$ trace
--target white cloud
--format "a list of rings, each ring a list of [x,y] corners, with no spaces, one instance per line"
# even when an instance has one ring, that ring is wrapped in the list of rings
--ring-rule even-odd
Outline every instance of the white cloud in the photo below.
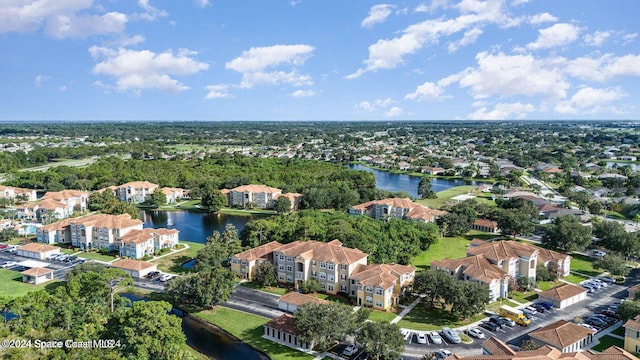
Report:
[[[547,12],[543,13],[542,13],[534,15],[530,17],[529,18],[529,23],[534,25],[549,22],[555,22],[559,19],[558,18]]]
[[[530,2],[530,0],[513,0],[512,2],[512,6],[516,6]]]
[[[68,89],[68,86],[66,85],[62,85],[57,88],[59,90],[57,91],[64,92]]]
[[[168,16],[167,12],[159,9],[149,4],[149,0],[138,0],[138,4],[145,12],[137,15],[142,19],[148,21],[154,21],[159,18]]]
[[[372,112],[376,111],[376,109],[370,102],[366,101],[361,101],[356,107],[360,109],[368,112]]]
[[[571,24],[565,23],[557,23],[550,27],[539,30],[539,35],[536,41],[527,45],[527,48],[533,50],[551,48],[566,45],[576,40],[580,31],[580,28]]]
[[[431,100],[436,100],[442,98],[443,90],[440,86],[432,82],[426,82],[416,88],[415,92],[405,95],[405,99],[410,100],[426,101]]]
[[[292,97],[312,97],[316,95],[316,92],[313,90],[297,90],[292,93],[291,94]]]
[[[289,6],[295,7],[295,6],[299,5],[302,1],[303,0],[293,0],[289,1]]]
[[[605,41],[611,37],[612,33],[608,31],[597,31],[592,34],[586,34],[583,39],[586,44],[592,46],[601,46]]]
[[[622,76],[640,76],[640,55],[630,54],[618,57],[608,54],[595,58],[589,57],[583,57],[565,61],[565,65],[567,74],[580,79],[585,80],[601,82],[607,81],[615,77]]]
[[[535,111],[535,107],[531,104],[525,104],[519,102],[515,103],[499,103],[495,105],[493,110],[489,111],[488,107],[482,107],[467,116],[468,119],[475,120],[495,120],[518,119],[524,119],[531,112]]]
[[[590,87],[584,87],[579,90],[567,101],[559,102],[555,107],[555,111],[565,114],[569,113],[573,114],[580,113],[596,113],[600,111],[602,106],[627,96],[627,95],[621,88],[597,89]]]
[[[622,43],[623,45],[627,45],[628,43],[632,42],[637,38],[638,34],[639,33],[626,33],[622,35]]]
[[[383,99],[377,99],[371,102],[369,101],[363,101],[356,105],[356,108],[368,112],[374,112],[383,111],[386,116],[391,116],[385,114],[393,114],[397,113],[397,115],[390,115],[395,116],[402,114],[402,109],[396,106],[391,106],[397,102],[391,98],[385,98]]]
[[[394,5],[386,4],[380,4],[376,5],[373,5],[370,9],[368,16],[362,20],[361,25],[363,27],[371,27],[376,24],[384,22],[392,12],[395,7]]]
[[[31,32],[43,29],[47,35],[58,38],[85,38],[92,35],[100,34],[119,33],[123,31],[128,20],[127,15],[116,12],[111,12],[99,14],[91,14],[87,12],[95,11],[92,0],[68,0],[64,1],[50,0],[5,0],[0,3],[0,33],[9,32]]]
[[[314,47],[307,45],[300,44],[296,45],[277,45],[266,47],[256,47],[244,52],[238,57],[226,63],[225,68],[236,71],[242,74],[241,87],[247,88],[251,88],[259,84],[287,84],[295,86],[304,86],[313,84],[311,77],[307,75],[303,75],[294,70],[288,72],[284,71],[265,71],[269,68],[275,68],[283,66],[295,67],[303,65],[312,55]]]
[[[50,78],[49,76],[40,74],[34,78],[34,86],[36,87],[40,87],[42,86],[44,82],[48,81]]]
[[[232,96],[229,92],[229,85],[219,84],[217,85],[210,85],[205,87],[208,92],[206,96],[205,95],[205,99],[212,99],[231,98]]]
[[[155,53],[149,50],[133,50],[121,48],[117,50],[103,47],[92,46],[89,51],[94,59],[102,59],[102,61],[96,64],[93,69],[94,74],[103,74],[117,78],[115,88],[122,92],[130,90],[137,92],[149,89],[157,89],[165,91],[177,92],[186,90],[190,88],[170,76],[193,74],[208,69],[209,65],[191,58],[197,53],[187,50],[181,50],[176,53],[169,51]]]
[[[431,0],[431,5],[428,5],[424,3],[419,4],[414,10],[414,12],[418,13],[425,12],[432,12],[439,8],[446,9],[448,6],[448,0]]]
[[[209,0],[194,0],[197,7],[203,8],[209,5],[210,4]]]
[[[397,117],[403,114],[403,109],[399,108],[401,107],[394,106],[387,111],[385,112],[385,116],[388,117]]]
[[[463,38],[457,41],[453,42],[448,45],[448,52],[451,53],[457,51],[461,47],[463,47],[475,43],[478,38],[483,32],[481,29],[477,28],[472,29],[465,32]]]

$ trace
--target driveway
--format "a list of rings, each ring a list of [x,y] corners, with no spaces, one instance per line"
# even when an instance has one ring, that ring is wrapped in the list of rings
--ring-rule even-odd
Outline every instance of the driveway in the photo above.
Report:
[[[285,313],[278,309],[278,303],[279,295],[264,292],[248,288],[238,284],[232,293],[230,298],[227,302],[220,304],[223,306],[269,318],[275,318]]]

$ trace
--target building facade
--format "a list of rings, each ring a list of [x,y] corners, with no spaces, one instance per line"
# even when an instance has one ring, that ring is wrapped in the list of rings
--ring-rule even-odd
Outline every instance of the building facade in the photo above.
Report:
[[[349,215],[363,215],[371,217],[375,219],[382,219],[395,218],[403,220],[413,220],[423,222],[433,222],[447,212],[444,211],[432,209],[414,202],[408,198],[389,198],[385,199],[371,201],[351,207],[349,211]]]
[[[140,230],[131,230],[118,239],[120,255],[126,257],[137,259],[147,256],[152,256],[157,252],[165,248],[171,249],[178,244],[179,231],[175,229],[159,229],[147,228]]]
[[[136,181],[134,182],[129,182],[118,186],[115,190],[115,194],[117,198],[121,201],[131,203],[142,203],[146,201],[149,197],[160,185],[145,181]]]

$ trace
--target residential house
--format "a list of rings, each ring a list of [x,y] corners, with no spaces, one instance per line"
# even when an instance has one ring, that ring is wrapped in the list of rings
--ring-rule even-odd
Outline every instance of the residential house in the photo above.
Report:
[[[58,219],[62,219],[70,217],[72,213],[70,213],[67,205],[59,201],[49,198],[33,203],[27,203],[16,205],[16,217],[21,219],[42,222],[44,223]]]
[[[264,185],[250,185],[244,185],[228,190],[229,207],[233,207],[248,208],[253,207],[263,209],[268,209],[273,208],[277,195],[282,194],[282,190]]]
[[[381,219],[394,218],[406,220],[412,220],[424,222],[432,222],[447,213],[444,211],[432,209],[414,202],[408,198],[386,198],[388,199],[376,200],[353,206],[348,212],[352,215],[365,215],[377,219]]]
[[[151,263],[149,262],[130,259],[121,259],[110,264],[110,266],[115,267],[121,269],[131,276],[135,279],[139,279],[144,277],[152,271],[157,271],[157,264]]]
[[[498,233],[499,231],[498,223],[495,221],[480,218],[475,220],[471,228],[474,230],[485,232],[494,233]]]
[[[174,188],[164,187],[160,189],[163,194],[165,195],[167,204],[173,204],[177,203],[178,200],[181,200],[185,198],[185,194],[186,194],[185,190],[181,188]]]
[[[352,286],[357,285],[356,297],[358,306],[368,306],[380,310],[387,310],[398,304],[399,299],[406,289],[414,280],[416,268],[410,265],[390,264],[377,264],[365,265],[359,264],[348,278]]]
[[[159,185],[146,181],[135,181],[133,182],[129,182],[118,186],[115,191],[115,195],[120,201],[132,203],[140,203],[145,202],[148,198],[159,186]]]
[[[424,166],[426,167],[422,167],[421,172],[426,174],[435,175],[445,174],[445,169],[441,167],[436,167]]]
[[[280,297],[278,301],[278,308],[283,311],[293,313],[297,310],[299,306],[306,303],[319,304],[328,304],[328,301],[317,297],[296,292],[297,291],[291,291]]]
[[[538,300],[549,302],[556,308],[561,309],[585,300],[587,297],[587,290],[579,286],[566,283],[564,283],[553,288],[538,293]]]
[[[284,314],[279,317],[272,320],[264,324],[264,333],[263,338],[273,341],[298,350],[310,350],[311,348],[310,344],[306,344],[298,337],[295,325],[295,319],[292,315]]]
[[[66,212],[70,215],[76,211],[82,213],[86,212],[88,208],[88,199],[89,193],[85,191],[77,190],[63,190],[56,192],[48,192],[41,198],[40,202],[50,199],[61,203],[66,205]]]
[[[175,229],[159,229],[148,228],[129,231],[118,239],[120,255],[124,257],[128,257],[138,259],[148,255],[151,256],[162,249],[166,248],[170,249],[178,244],[178,239],[179,231]]]
[[[448,259],[432,261],[431,268],[446,271],[451,275],[460,280],[477,282],[488,288],[490,301],[495,301],[501,298],[505,298],[508,296],[509,274],[503,269],[490,261],[482,254],[459,259]]]
[[[542,346],[547,345],[551,346],[559,350],[563,353],[568,353],[580,351],[584,347],[592,342],[595,331],[571,322],[564,320],[560,320],[532,332],[528,334],[532,341]]]
[[[30,243],[25,245],[18,247],[17,251],[17,255],[30,258],[41,260],[47,259],[54,254],[58,254],[61,252],[59,247],[42,244],[36,243]]]
[[[240,253],[236,254],[231,257],[231,269],[235,272],[238,277],[243,279],[252,280],[253,274],[256,267],[261,263],[267,261],[273,263],[273,251],[283,246],[282,244],[275,241],[273,241],[266,244],[261,245],[255,248],[249,249]]]
[[[130,231],[135,230],[141,230],[143,227],[143,222],[137,219],[132,219],[129,214],[113,215],[105,214],[95,214],[76,218],[67,219],[38,228],[36,232],[36,237],[38,242],[49,244],[56,243],[65,243],[70,244],[75,247],[79,247],[83,250],[105,248],[109,250],[117,250],[119,246],[117,240]]]
[[[633,319],[630,319],[625,322],[623,326],[625,331],[624,338],[624,350],[635,353],[640,353],[640,314]]]
[[[23,282],[32,284],[37,285],[54,279],[53,275],[55,270],[51,269],[38,267],[34,267],[21,272],[22,276]]]
[[[37,194],[36,190],[16,187],[0,185],[0,198],[4,198],[22,201],[28,202],[32,202],[37,200]]]

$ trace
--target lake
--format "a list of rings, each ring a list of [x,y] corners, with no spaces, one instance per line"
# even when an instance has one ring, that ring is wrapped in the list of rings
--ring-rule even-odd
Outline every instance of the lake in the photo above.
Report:
[[[348,167],[353,170],[359,170],[373,172],[376,182],[376,187],[387,191],[396,192],[402,191],[407,193],[414,198],[418,198],[417,190],[421,177],[407,174],[399,174],[381,170],[373,169],[363,165],[355,164],[349,164]],[[459,179],[453,179],[431,178],[432,189],[436,192],[442,191],[454,187],[466,185],[491,185],[491,183],[480,182],[476,181],[470,181]]]
[[[165,228],[180,230],[179,239],[194,242],[205,243],[210,235],[215,231],[223,232],[227,223],[231,223],[235,226],[239,233],[248,222],[256,218],[256,216],[246,216],[219,214],[194,211],[178,210],[173,211],[149,210],[139,211],[140,218],[143,222],[144,228]]]

